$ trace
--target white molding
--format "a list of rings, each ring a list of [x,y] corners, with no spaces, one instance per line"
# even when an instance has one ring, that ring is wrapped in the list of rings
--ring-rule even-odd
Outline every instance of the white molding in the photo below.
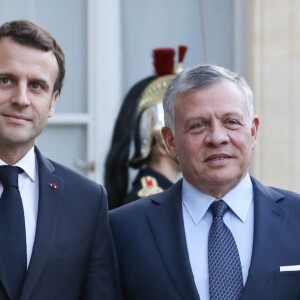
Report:
[[[121,97],[121,25],[120,0],[88,0],[88,38],[87,42],[88,46],[88,111],[91,117],[88,130],[88,161],[95,162],[95,171],[88,175],[97,182],[104,183],[102,178],[106,154],[110,144],[111,134],[115,121],[116,109],[119,105]]]
[[[245,48],[245,41],[246,43],[245,34],[245,15],[246,17],[245,10],[245,0],[234,0],[234,68],[236,72],[242,75],[244,74],[245,70],[245,64],[244,60],[245,56],[244,54]]]
[[[59,124],[66,125],[86,125],[90,122],[90,118],[91,119],[89,115],[84,113],[56,113],[48,120],[48,124],[51,125],[61,125]]]

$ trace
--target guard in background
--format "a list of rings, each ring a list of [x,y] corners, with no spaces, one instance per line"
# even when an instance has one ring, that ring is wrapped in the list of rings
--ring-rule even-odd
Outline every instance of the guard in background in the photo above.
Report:
[[[105,184],[108,194],[109,209],[112,209],[131,202],[138,199],[164,190],[170,187],[180,176],[180,171],[177,161],[170,157],[161,136],[160,132],[164,122],[162,103],[163,96],[169,84],[176,74],[183,69],[183,60],[188,47],[180,46],[178,56],[178,64],[175,71],[174,68],[175,50],[171,48],[159,48],[153,50],[153,63],[156,75],[147,77],[134,85],[129,91],[124,100],[119,112],[114,128],[111,145],[106,159],[105,172]],[[131,185],[130,181],[129,168],[138,169],[137,175]]]

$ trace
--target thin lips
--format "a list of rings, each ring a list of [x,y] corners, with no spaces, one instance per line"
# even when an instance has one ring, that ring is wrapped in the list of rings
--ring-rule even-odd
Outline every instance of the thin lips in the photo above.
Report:
[[[204,160],[207,161],[218,159],[231,158],[231,156],[226,154],[220,153],[222,154],[214,154],[209,156]]]
[[[10,114],[2,114],[6,117],[8,117],[18,119],[29,121],[30,121],[30,118],[27,117],[22,115]]]

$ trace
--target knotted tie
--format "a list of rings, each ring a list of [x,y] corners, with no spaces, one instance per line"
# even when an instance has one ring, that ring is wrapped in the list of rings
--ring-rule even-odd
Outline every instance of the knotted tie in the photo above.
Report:
[[[27,267],[26,244],[26,239],[24,213],[21,196],[18,187],[18,175],[21,169],[17,167],[9,166],[0,166],[0,180],[3,186],[3,192],[0,199],[0,245],[1,253],[5,267],[9,285],[11,297],[14,300],[18,299],[26,273]]]
[[[243,286],[243,281],[241,264],[237,247],[235,241],[231,232],[223,221],[223,216],[228,206],[223,200],[217,200],[211,204],[211,208],[213,216],[213,221],[209,232],[208,245],[208,256],[209,280],[210,300],[237,300],[240,298]]]

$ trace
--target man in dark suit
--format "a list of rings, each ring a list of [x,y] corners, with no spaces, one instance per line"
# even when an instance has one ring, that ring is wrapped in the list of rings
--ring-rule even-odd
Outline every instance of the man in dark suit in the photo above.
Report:
[[[252,92],[243,78],[230,71],[216,65],[203,65],[186,70],[176,76],[168,88],[164,98],[165,127],[161,130],[172,158],[178,159],[184,177],[168,190],[114,210],[110,214],[110,221],[116,247],[121,276],[123,294],[125,299],[161,300],[168,299],[176,300],[241,299],[245,300],[288,299],[300,299],[300,241],[298,237],[300,230],[300,196],[295,193],[275,188],[266,187],[249,175],[248,171],[256,141],[260,118],[254,115]]]
[[[17,169],[9,166],[17,166],[21,173],[17,175],[19,188],[22,200],[23,220],[25,227],[26,243],[24,249],[25,267],[23,281],[19,290],[15,289],[15,276],[19,271],[18,264],[12,270],[10,265],[6,264],[8,254],[5,239],[13,240],[15,237],[0,229],[0,300],[27,300],[117,299],[117,282],[116,265],[111,234],[107,218],[107,199],[105,190],[99,185],[63,166],[45,158],[34,145],[35,139],[42,131],[46,124],[48,118],[52,116],[56,102],[60,94],[65,73],[65,61],[62,49],[50,34],[32,22],[26,21],[14,21],[1,25],[0,31],[0,169]],[[7,188],[3,182],[0,185],[0,193]],[[4,202],[4,191],[0,201],[0,211]],[[21,247],[13,247],[12,251],[18,251],[22,251]],[[3,219],[0,224],[6,224]]]

